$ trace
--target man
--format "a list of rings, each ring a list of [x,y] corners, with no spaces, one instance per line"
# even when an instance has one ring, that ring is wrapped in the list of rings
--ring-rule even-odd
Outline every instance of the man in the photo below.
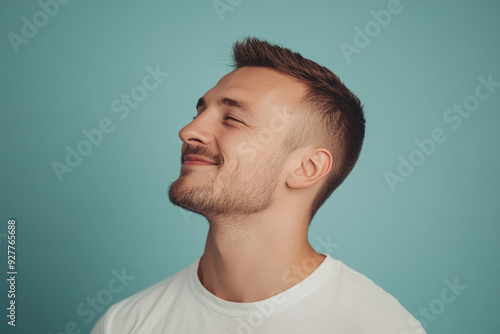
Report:
[[[364,136],[365,122],[360,101],[327,69],[287,49],[253,38],[235,43],[233,50],[236,69],[225,76],[199,99],[195,119],[179,131],[179,137],[183,140],[180,177],[170,185],[169,198],[173,204],[205,216],[210,226],[203,255],[191,265],[173,276],[112,306],[96,325],[92,333],[271,333],[275,334],[288,333],[373,333],[382,334],[425,333],[420,324],[391,296],[368,279],[327,254],[316,252],[308,242],[307,233],[310,222],[318,209],[351,171],[360,153]]]

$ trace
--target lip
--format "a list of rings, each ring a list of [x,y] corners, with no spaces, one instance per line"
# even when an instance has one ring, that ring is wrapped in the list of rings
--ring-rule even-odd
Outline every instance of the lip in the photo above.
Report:
[[[217,164],[211,161],[197,156],[191,155],[186,155],[182,164],[183,165],[206,165],[208,166],[213,165],[217,165]]]

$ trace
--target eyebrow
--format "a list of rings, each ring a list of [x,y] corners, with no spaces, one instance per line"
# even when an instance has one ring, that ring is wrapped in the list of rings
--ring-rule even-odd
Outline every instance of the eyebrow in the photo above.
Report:
[[[255,119],[258,120],[258,118],[254,111],[251,109],[247,103],[243,101],[225,97],[217,100],[217,105],[224,105],[230,107],[234,107],[239,109]],[[206,107],[206,103],[205,99],[202,97],[200,99],[199,97],[196,107],[197,110],[200,107]]]

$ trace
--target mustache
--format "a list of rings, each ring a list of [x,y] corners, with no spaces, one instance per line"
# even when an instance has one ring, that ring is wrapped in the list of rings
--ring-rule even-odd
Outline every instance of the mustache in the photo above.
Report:
[[[186,148],[182,154],[181,159],[181,165],[183,160],[184,162],[184,157],[189,154],[199,156],[208,160],[214,161],[216,164],[220,164],[224,161],[223,160],[222,156],[212,153],[208,148],[201,146],[191,146],[187,145]]]

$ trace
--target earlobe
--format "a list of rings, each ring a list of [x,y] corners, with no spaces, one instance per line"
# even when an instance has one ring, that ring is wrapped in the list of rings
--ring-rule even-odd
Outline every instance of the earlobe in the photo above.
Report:
[[[299,164],[291,173],[287,179],[286,182],[289,187],[294,189],[306,188],[315,184],[321,180],[332,168],[332,156],[330,152],[324,148],[315,148],[307,154]]]

